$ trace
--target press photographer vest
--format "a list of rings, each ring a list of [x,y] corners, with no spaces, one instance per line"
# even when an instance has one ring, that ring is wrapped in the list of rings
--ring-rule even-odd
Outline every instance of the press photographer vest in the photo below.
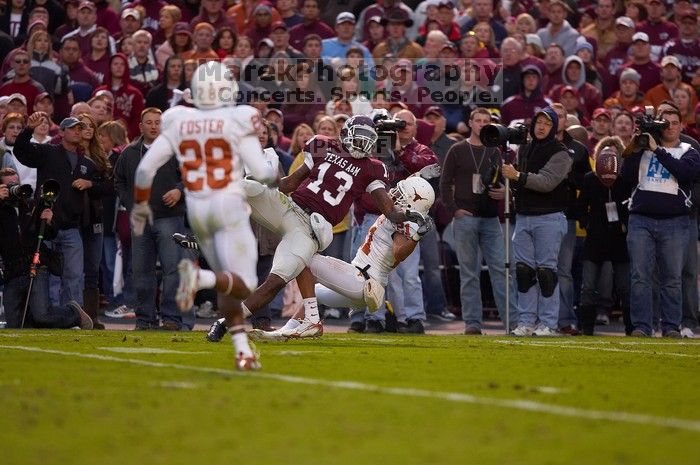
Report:
[[[529,189],[523,186],[519,186],[515,199],[516,213],[526,215],[540,215],[558,212],[562,212],[567,208],[568,190],[565,179],[553,190],[549,192],[540,192]],[[565,146],[558,142],[554,141],[535,147],[528,146],[525,160],[521,160],[520,171],[535,174],[540,171],[554,154],[562,151],[570,155]]]

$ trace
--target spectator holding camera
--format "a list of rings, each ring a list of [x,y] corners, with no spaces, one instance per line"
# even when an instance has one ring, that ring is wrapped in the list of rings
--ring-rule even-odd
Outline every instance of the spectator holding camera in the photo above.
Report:
[[[622,140],[615,136],[608,136],[601,139],[596,145],[593,156],[596,170],[585,174],[579,202],[581,213],[580,224],[587,231],[584,243],[581,298],[579,311],[581,328],[584,335],[593,335],[598,305],[610,308],[613,301],[603,302],[598,295],[598,284],[605,262],[612,262],[614,284],[618,296],[622,303],[623,318],[626,334],[631,333],[629,294],[630,290],[629,277],[629,260],[626,239],[628,211],[624,203],[630,196],[629,184],[617,176],[624,147]]]
[[[29,191],[24,196],[8,186],[19,187],[20,179],[16,171],[11,168],[1,168],[0,174],[0,256],[4,264],[4,293],[3,300],[8,328],[20,328],[30,280],[30,265],[37,245],[39,226],[42,221],[46,221],[44,239],[51,239],[56,236],[57,232],[53,224],[53,211],[41,204],[35,208]],[[40,248],[40,261],[29,298],[26,320],[29,326],[48,328],[70,328],[78,326],[82,329],[92,329],[92,321],[76,301],[68,301],[64,306],[56,307],[49,304],[49,269],[56,274],[61,270],[52,269],[51,263],[55,263],[48,248],[43,243]]]
[[[669,125],[659,132],[658,141],[647,132],[641,135],[648,141],[648,148],[640,144],[640,135],[635,140],[635,147],[625,151],[630,153],[622,167],[621,176],[633,188],[628,206],[630,213],[627,240],[631,264],[631,321],[634,328],[631,334],[638,337],[652,336],[653,305],[652,292],[654,270],[657,266],[660,288],[661,331],[664,337],[679,338],[682,313],[682,301],[681,280],[685,248],[679,245],[687,243],[690,228],[689,213],[692,206],[691,195],[692,184],[700,172],[700,154],[688,144],[680,141],[681,115],[676,109],[669,108],[660,112],[660,118]]]
[[[518,152],[518,168],[506,163],[502,169],[503,175],[512,181],[515,192],[516,223],[513,238],[513,252],[516,263],[516,279],[518,290],[518,326],[511,334],[518,336],[556,336],[560,302],[557,273],[558,256],[562,240],[567,231],[567,221],[564,212],[567,208],[569,191],[566,181],[572,165],[572,158],[563,144],[556,139],[559,117],[553,108],[547,107],[536,113],[529,131],[532,139],[529,143],[521,146]]]

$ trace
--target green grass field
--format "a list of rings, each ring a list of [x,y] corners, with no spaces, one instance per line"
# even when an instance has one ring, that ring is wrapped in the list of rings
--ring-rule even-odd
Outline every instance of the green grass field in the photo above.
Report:
[[[259,344],[263,372],[239,374],[232,370],[233,351],[228,340],[217,345],[205,342],[201,333],[38,331],[6,331],[0,331],[1,464],[23,464],[290,464],[695,464],[700,463],[699,442],[700,344],[657,339],[597,338],[517,339],[502,337],[359,335],[331,334],[317,340]]]

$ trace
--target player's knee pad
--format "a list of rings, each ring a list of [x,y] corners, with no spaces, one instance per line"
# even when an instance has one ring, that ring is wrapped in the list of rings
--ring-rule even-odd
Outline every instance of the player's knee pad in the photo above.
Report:
[[[522,262],[516,262],[516,279],[518,291],[522,293],[525,293],[536,284],[537,280],[536,270],[526,264]]]
[[[385,289],[380,282],[372,278],[370,278],[365,281],[363,288],[363,294],[365,303],[370,312],[374,312],[379,309],[384,302]]]
[[[541,294],[543,297],[547,298],[552,296],[554,292],[558,282],[557,270],[550,268],[541,268],[537,267],[537,279],[539,282]]]

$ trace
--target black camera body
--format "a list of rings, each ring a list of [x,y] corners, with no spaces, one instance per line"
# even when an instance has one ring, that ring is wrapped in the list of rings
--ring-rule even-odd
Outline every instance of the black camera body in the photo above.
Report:
[[[406,126],[406,122],[402,120],[394,119],[381,119],[375,122],[375,128],[378,133],[387,133],[391,132],[394,133],[404,129]]]
[[[9,198],[14,201],[25,200],[31,198],[33,194],[33,189],[31,185],[27,184],[19,185],[21,184],[9,184],[7,186],[9,193]]]
[[[376,110],[372,117],[378,137],[376,146],[377,156],[381,158],[388,158],[393,157],[393,150],[396,143],[397,133],[406,127],[405,121],[392,118],[388,111],[384,110]]]
[[[481,143],[486,147],[496,147],[505,146],[506,144],[523,145],[527,143],[528,139],[528,127],[523,124],[518,124],[508,127],[498,124],[488,124],[481,129],[480,136]]]
[[[636,139],[636,145],[638,149],[645,150],[650,148],[648,137],[645,133],[647,133],[653,137],[658,144],[660,144],[662,132],[669,127],[668,121],[655,119],[647,110],[648,113],[636,119],[636,124],[640,132]]]

